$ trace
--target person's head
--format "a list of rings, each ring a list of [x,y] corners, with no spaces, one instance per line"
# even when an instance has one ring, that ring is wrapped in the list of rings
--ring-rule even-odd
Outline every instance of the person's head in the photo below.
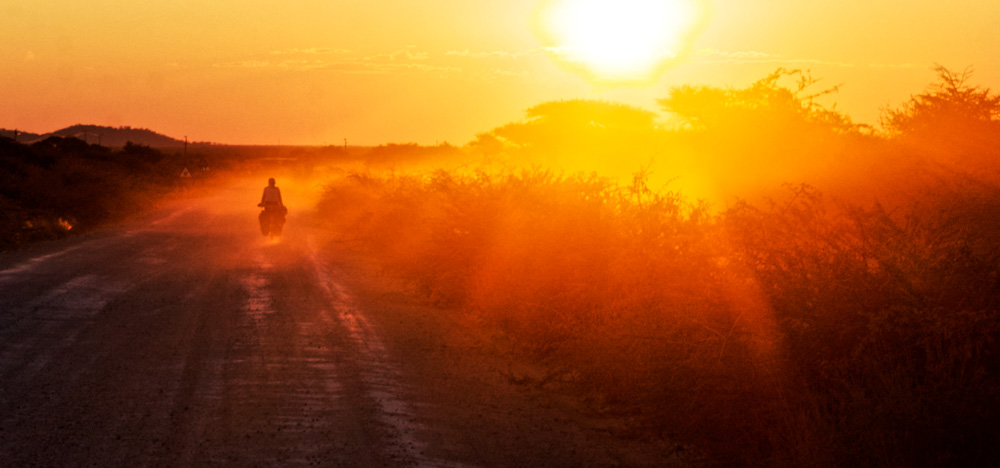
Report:
[[[274,178],[269,178],[268,181],[269,186],[273,187],[274,185],[275,187],[276,182]]]

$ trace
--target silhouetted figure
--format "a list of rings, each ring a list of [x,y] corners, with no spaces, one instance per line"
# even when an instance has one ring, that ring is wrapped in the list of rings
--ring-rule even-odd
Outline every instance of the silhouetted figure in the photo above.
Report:
[[[269,178],[268,182],[268,186],[263,189],[261,201],[257,206],[265,208],[259,215],[259,219],[262,235],[280,236],[288,209],[284,206],[280,190],[275,184],[275,178]]]

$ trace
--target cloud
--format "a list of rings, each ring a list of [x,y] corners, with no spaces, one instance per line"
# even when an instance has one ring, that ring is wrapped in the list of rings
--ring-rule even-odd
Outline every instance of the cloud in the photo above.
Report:
[[[895,64],[879,64],[873,63],[863,64],[807,58],[788,58],[780,55],[757,51],[722,51],[714,49],[701,49],[694,54],[698,61],[702,63],[758,63],[796,65],[800,64],[811,65],[820,65],[847,68],[867,67],[872,68],[913,68],[917,65],[907,63]]]
[[[909,63],[895,64],[887,64],[873,63],[866,66],[873,68],[905,69],[921,68],[926,65],[921,65]]]
[[[414,72],[429,73],[433,72],[456,73],[463,72],[460,67],[441,66],[417,63],[362,63],[342,63],[330,68],[344,73],[359,74],[386,74],[404,72]]]
[[[293,71],[305,72],[310,71],[327,71],[352,74],[384,74],[405,72],[418,73],[453,73],[462,72],[460,67],[437,65],[430,63],[431,55],[427,52],[416,50],[414,45],[405,48],[385,53],[363,56],[356,56],[348,49],[320,48],[294,49],[274,51],[260,57],[214,64],[214,68],[235,69]]]
[[[529,73],[526,71],[516,71],[499,69],[495,69],[490,73],[495,76],[508,77],[514,77],[523,78],[529,76]]]
[[[343,49],[324,47],[315,47],[313,48],[307,48],[303,49],[297,48],[285,50],[278,50],[270,52],[271,55],[323,55],[346,54],[350,54],[352,51],[348,49]]]
[[[416,51],[414,50],[414,46],[408,46],[407,48],[398,50],[388,53],[364,57],[364,60],[369,61],[390,61],[405,60],[422,61],[430,58],[430,54],[426,52]]]
[[[239,68],[268,68],[272,66],[271,61],[255,60],[245,60],[241,61],[219,63],[212,65],[216,68],[224,68],[228,69]]]
[[[445,55],[449,56],[474,59],[486,59],[490,58],[515,59],[526,56],[538,55],[544,52],[546,48],[537,48],[524,51],[517,51],[513,52],[507,51],[484,51],[454,50],[446,52]]]
[[[754,51],[721,51],[713,49],[701,49],[694,54],[698,56],[710,56],[717,57],[721,59],[728,59],[734,61],[753,61],[773,59],[779,57],[779,56],[762,52]]]
[[[696,52],[694,56],[699,57],[698,61],[705,63],[762,63],[785,64],[809,64],[824,65],[842,67],[856,67],[857,65],[852,63],[831,61],[826,61],[817,59],[801,58],[787,58],[780,55],[757,51],[722,51],[714,49],[703,49]]]
[[[514,60],[525,57],[544,55],[548,53],[558,53],[558,48],[542,47],[518,51],[490,50],[485,51],[451,50],[439,55],[434,55],[411,44],[402,48],[381,53],[362,55],[351,50],[326,47],[300,48],[277,50],[246,59],[214,64],[215,68],[233,69],[295,71],[325,71],[348,74],[440,73],[455,74],[467,72],[462,61],[498,60]],[[528,73],[499,66],[484,75],[491,77],[525,77]],[[482,67],[469,65],[470,69],[477,69]]]
[[[239,69],[273,69],[303,71],[310,70],[319,70],[329,67],[329,62],[318,60],[283,60],[279,61],[259,60],[245,60],[232,62],[216,64],[214,68]]]

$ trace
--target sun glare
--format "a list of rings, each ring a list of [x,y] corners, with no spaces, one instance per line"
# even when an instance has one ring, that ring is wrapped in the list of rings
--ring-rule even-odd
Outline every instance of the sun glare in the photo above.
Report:
[[[700,18],[697,0],[554,0],[542,9],[540,26],[543,34],[553,46],[552,51],[560,60],[583,70],[598,81],[646,81],[652,79],[656,71],[677,58],[690,38]]]

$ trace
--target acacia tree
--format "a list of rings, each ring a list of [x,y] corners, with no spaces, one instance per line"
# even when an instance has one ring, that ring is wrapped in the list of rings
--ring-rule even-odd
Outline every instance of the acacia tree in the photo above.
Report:
[[[937,64],[934,69],[938,75],[939,81],[931,86],[922,94],[911,96],[910,100],[897,109],[885,111],[881,118],[881,126],[891,137],[936,136],[963,136],[975,131],[996,131],[997,124],[1000,119],[1000,96],[991,93],[989,88],[973,86],[968,83],[973,71],[970,67],[958,73]]]
[[[818,82],[806,71],[780,68],[745,88],[723,88],[707,86],[682,86],[671,89],[667,97],[657,100],[662,110],[678,118],[684,124],[677,133],[685,136],[690,143],[690,160],[696,161],[698,171],[704,179],[713,181],[716,192],[730,194],[788,183],[799,183],[829,176],[832,168],[843,171],[846,159],[859,157],[858,140],[865,138],[864,126],[854,124],[847,116],[819,103],[817,98],[837,92],[838,87],[816,90]]]
[[[988,175],[994,180],[1000,176],[1000,97],[986,88],[969,84],[972,73],[971,67],[957,73],[937,64],[934,68],[940,79],[921,94],[913,96],[901,107],[883,112],[881,124],[888,137],[901,145],[907,155],[918,161],[933,162],[935,166],[948,172],[964,174],[979,180]]]
[[[818,128],[838,132],[855,132],[862,127],[852,123],[848,117],[832,109],[828,109],[816,102],[816,98],[837,92],[838,86],[814,92],[812,88],[818,81],[802,70],[789,70],[781,68],[744,89],[722,88],[703,86],[684,86],[672,88],[668,97],[656,100],[663,110],[679,117],[689,128],[720,133],[742,135],[748,132],[782,133],[787,134],[789,130],[801,131],[810,128]],[[793,89],[780,84],[783,78],[792,78],[796,81]]]
[[[578,99],[543,103],[526,110],[526,120],[507,124],[477,137],[473,144],[474,148],[496,153],[499,146],[522,159],[538,163],[549,164],[574,171],[611,171],[621,168],[631,171],[639,168],[641,162],[647,162],[655,150],[660,134],[655,113],[641,108],[611,102]]]
[[[576,100],[546,102],[526,110],[527,121],[508,124],[493,130],[491,134],[517,146],[526,147],[541,147],[575,145],[588,140],[591,145],[596,141],[608,139],[622,139],[639,134],[655,132],[655,113],[627,105],[608,102],[578,99]]]

